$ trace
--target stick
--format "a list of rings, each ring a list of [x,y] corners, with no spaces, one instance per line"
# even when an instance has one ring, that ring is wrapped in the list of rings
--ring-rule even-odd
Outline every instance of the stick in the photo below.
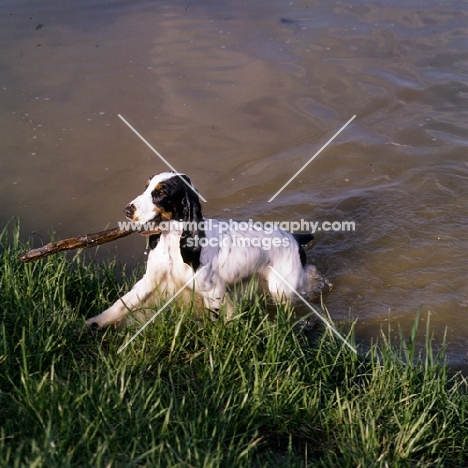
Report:
[[[20,256],[20,261],[25,263],[34,261],[65,250],[71,250],[81,248],[89,248],[116,240],[137,232],[143,235],[147,236],[158,233],[160,231],[149,231],[123,230],[117,227],[110,229],[90,234],[69,238],[50,243],[38,248],[30,250]]]

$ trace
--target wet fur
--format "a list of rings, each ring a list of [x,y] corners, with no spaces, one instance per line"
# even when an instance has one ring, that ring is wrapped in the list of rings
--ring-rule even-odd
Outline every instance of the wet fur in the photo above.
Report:
[[[171,228],[149,238],[150,249],[145,275],[129,292],[102,313],[87,320],[87,324],[96,328],[120,324],[130,312],[147,307],[161,295],[169,298],[187,283],[196,273],[196,278],[186,287],[187,297],[191,296],[192,290],[203,302],[204,307],[217,314],[224,305],[228,316],[232,315],[233,305],[226,293],[228,288],[238,283],[244,282],[256,274],[263,280],[270,294],[278,301],[292,298],[294,292],[271,270],[270,265],[297,290],[301,291],[313,288],[309,281],[317,275],[315,267],[305,264],[305,253],[301,245],[311,240],[313,235],[295,236],[287,231],[277,230],[271,233],[256,229],[241,231],[231,228],[223,232],[219,220],[205,220],[202,215],[202,208],[197,194],[187,176],[170,172],[154,176],[149,180],[145,191],[125,207],[126,218],[143,225],[151,222],[159,224],[165,221]],[[259,243],[267,237],[276,238],[281,245],[268,250],[250,245],[233,247],[234,238],[247,237],[253,242]],[[228,240],[228,245],[200,245],[200,240],[210,241],[221,236]],[[201,229],[203,220],[206,228]],[[188,228],[186,222],[193,222]]]

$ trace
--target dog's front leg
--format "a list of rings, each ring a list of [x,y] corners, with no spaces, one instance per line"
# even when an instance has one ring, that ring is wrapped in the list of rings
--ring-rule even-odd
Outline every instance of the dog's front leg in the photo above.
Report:
[[[138,281],[132,289],[110,307],[100,314],[87,320],[85,323],[93,328],[102,328],[112,324],[117,325],[125,318],[127,314],[136,308],[140,307],[147,301],[154,289],[153,280],[152,282],[147,274],[139,281]]]
[[[226,292],[226,287],[224,282],[218,280],[212,287],[201,292],[204,302],[204,307],[210,311],[210,315],[212,319],[218,319],[221,308],[225,309],[225,315],[226,319],[232,318],[234,311],[234,305],[228,296]]]

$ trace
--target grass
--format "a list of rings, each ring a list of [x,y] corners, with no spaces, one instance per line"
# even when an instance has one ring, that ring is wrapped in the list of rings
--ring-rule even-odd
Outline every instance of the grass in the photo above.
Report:
[[[417,323],[410,337],[393,344],[385,335],[364,354],[357,356],[327,331],[313,336],[294,323],[290,309],[279,308],[274,319],[269,318],[262,298],[254,296],[248,312],[227,323],[198,316],[189,308],[177,308],[164,313],[119,355],[116,350],[133,334],[131,330],[92,332],[85,328],[83,319],[103,310],[133,283],[120,273],[115,262],[104,265],[86,261],[80,253],[71,258],[59,254],[34,263],[20,264],[17,256],[28,247],[19,241],[19,232],[16,228],[12,234],[1,234],[0,299],[0,466],[11,467],[227,467],[368,467],[467,466],[468,460],[468,405],[467,382],[459,375],[451,376],[441,354],[432,353],[430,339],[419,353],[414,345]]]

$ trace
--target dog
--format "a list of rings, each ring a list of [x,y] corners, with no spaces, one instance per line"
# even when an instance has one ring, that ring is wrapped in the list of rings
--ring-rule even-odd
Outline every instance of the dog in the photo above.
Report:
[[[225,305],[227,318],[232,316],[234,307],[227,293],[228,289],[239,283],[244,282],[256,274],[264,283],[269,294],[277,301],[286,301],[292,299],[295,293],[292,288],[300,293],[313,289],[319,274],[314,265],[306,265],[306,254],[303,246],[313,239],[313,234],[294,234],[280,229],[268,230],[260,223],[236,223],[204,218],[198,194],[187,174],[166,172],[152,177],[147,182],[145,191],[124,208],[125,215],[134,225],[143,228],[149,225],[158,231],[149,236],[149,252],[145,274],[128,293],[100,314],[87,320],[87,324],[93,328],[99,328],[121,324],[129,313],[143,309],[160,295],[169,297],[183,290],[201,299],[204,307],[216,315]]]

